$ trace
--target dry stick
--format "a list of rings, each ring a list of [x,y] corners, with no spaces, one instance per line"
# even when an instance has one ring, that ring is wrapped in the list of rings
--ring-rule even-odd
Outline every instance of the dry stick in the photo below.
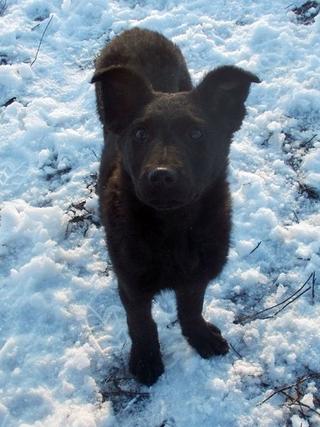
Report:
[[[4,13],[7,7],[7,2],[8,1],[4,0],[0,2],[0,15],[1,17]]]
[[[306,419],[306,415],[304,411],[303,410],[301,403],[298,399],[298,398],[295,399],[290,395],[284,391],[282,391],[281,394],[285,396],[287,400],[291,401],[283,403],[289,408],[295,405],[299,406],[298,411],[301,416],[305,419]]]
[[[247,255],[251,255],[254,251],[258,249],[262,242],[261,240],[253,250],[251,250],[251,252]]]
[[[311,137],[312,138],[307,141],[303,143],[305,144],[302,145],[306,145],[313,141],[314,138],[317,137],[317,134],[315,134]]]
[[[35,57],[33,61],[31,62],[30,66],[34,66],[33,65],[37,59],[40,49],[44,36],[53,18],[53,16],[52,14],[44,30],[40,39],[40,40]]]
[[[282,387],[284,388],[277,389],[274,391],[267,397],[262,401],[257,404],[256,406],[260,406],[267,402],[269,400],[274,396],[279,393],[289,389],[293,387],[296,384],[292,384],[292,385]]]
[[[122,388],[119,384],[120,378],[116,378],[111,374],[105,382],[109,384],[111,379],[112,383],[113,387],[114,386],[115,390],[104,390],[103,393],[104,397],[119,396],[124,395],[129,396],[134,398],[137,397],[142,397],[146,398],[150,396],[151,395],[147,392],[142,392],[135,390],[127,390]],[[126,380],[129,378],[124,378],[122,379]]]
[[[312,299],[311,301],[312,305],[314,305],[315,293],[315,289],[316,275],[314,271],[313,273],[312,284],[311,299]]]
[[[299,298],[305,293],[311,289],[311,286],[310,286],[302,292],[295,297],[296,298],[290,299],[298,292],[296,292],[288,298],[280,303],[276,305],[259,312],[254,315],[247,318],[245,319],[248,320],[252,319],[255,320],[257,319],[264,320],[273,318],[285,308]],[[291,300],[288,302],[278,310],[274,313],[268,316],[262,317],[256,317],[257,315],[281,305],[288,300]]]
[[[124,390],[120,388],[115,391],[104,391],[103,394],[105,397],[112,396],[119,396],[124,395],[132,397],[144,397],[146,398],[150,396],[150,394],[145,392],[139,392]]]
[[[315,413],[319,416],[320,416],[320,412],[319,412],[308,405],[298,400],[295,400],[294,398],[284,391],[281,391],[281,393],[291,400],[290,406],[294,405],[298,405],[298,406],[306,408],[311,411]]]
[[[316,273],[314,272],[310,274],[310,275],[303,285],[296,291],[290,296],[281,302],[258,312],[257,312],[250,316],[246,316],[241,319],[237,320],[236,323],[240,323],[248,320],[257,318],[257,316],[270,310],[280,306],[290,300],[302,290],[307,284],[313,276]],[[275,316],[273,315],[262,319],[266,319]],[[304,292],[302,294],[297,296],[293,301],[303,294]],[[309,287],[308,290],[310,289]],[[291,303],[290,301],[289,304]]]
[[[283,310],[289,305],[299,298],[304,294],[311,289],[311,286],[310,286],[307,288],[302,292],[290,301],[285,304],[285,305],[275,312],[272,316],[273,317],[275,316]]]
[[[257,313],[255,314],[260,314],[265,311],[275,308],[287,302],[288,301],[302,290],[307,284],[310,280],[314,273],[315,272],[311,273],[307,280],[304,283],[301,287],[290,296],[286,298],[286,299],[279,303],[268,308]]]
[[[285,9],[289,9],[291,6],[295,6],[295,3],[293,3],[289,4],[289,5],[285,7]]]
[[[99,160],[99,158],[96,153],[91,147],[90,150],[93,154],[96,159]]]
[[[305,419],[307,418],[307,414],[304,411],[301,403],[299,399],[297,398],[292,397],[291,395],[286,392],[282,391],[281,394],[286,397],[286,402],[283,404],[289,408],[293,407],[294,406],[298,406],[298,411],[301,416]]]
[[[278,388],[277,388],[266,398],[261,402],[260,402],[255,406],[260,406],[264,403],[268,401],[270,399],[275,395],[282,392],[287,390],[293,387],[296,387],[301,384],[310,379],[320,379],[320,374],[316,373],[311,373],[313,374],[310,374],[300,378],[297,382],[290,385],[285,386]]]
[[[237,355],[241,360],[243,357],[234,347],[229,341],[229,345],[231,348]]]
[[[300,221],[298,216],[296,212],[293,210],[293,213],[297,223],[301,222]]]

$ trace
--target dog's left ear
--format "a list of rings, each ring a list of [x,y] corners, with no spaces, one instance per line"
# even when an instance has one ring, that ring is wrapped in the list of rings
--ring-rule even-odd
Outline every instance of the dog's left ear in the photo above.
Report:
[[[196,97],[209,113],[240,114],[244,116],[245,112],[244,103],[249,93],[251,83],[260,83],[260,79],[255,75],[238,67],[232,66],[222,66],[208,73],[197,87],[193,91]]]

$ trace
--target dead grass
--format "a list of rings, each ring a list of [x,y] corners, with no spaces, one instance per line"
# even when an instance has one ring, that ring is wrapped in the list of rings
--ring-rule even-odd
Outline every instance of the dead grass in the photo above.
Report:
[[[320,4],[316,1],[307,1],[299,7],[296,7],[291,10],[295,13],[295,14],[297,18],[297,22],[304,25],[309,25],[315,22],[314,18],[317,16],[320,10]]]

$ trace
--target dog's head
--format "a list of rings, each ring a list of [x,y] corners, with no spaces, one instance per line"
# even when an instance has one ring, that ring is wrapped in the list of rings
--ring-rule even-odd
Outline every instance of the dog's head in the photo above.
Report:
[[[232,66],[224,66],[209,72],[198,86],[189,92],[171,93],[154,92],[149,82],[129,68],[118,65],[96,71],[91,82],[96,82],[100,116],[105,128],[118,135],[119,148],[122,154],[123,166],[133,182],[137,197],[144,203],[158,210],[174,209],[188,204],[195,200],[226,171],[229,148],[233,133],[239,129],[245,114],[244,103],[248,95],[251,83],[261,82],[254,74]]]

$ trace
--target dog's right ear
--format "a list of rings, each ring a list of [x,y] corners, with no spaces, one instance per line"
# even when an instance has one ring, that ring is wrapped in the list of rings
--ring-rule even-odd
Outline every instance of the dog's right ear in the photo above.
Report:
[[[133,70],[127,67],[119,66],[112,66],[110,67],[97,70],[92,78],[91,83],[96,83],[97,102],[101,120],[106,127],[115,133],[119,133],[128,126],[146,104],[152,100],[153,96],[151,85],[141,76]]]

